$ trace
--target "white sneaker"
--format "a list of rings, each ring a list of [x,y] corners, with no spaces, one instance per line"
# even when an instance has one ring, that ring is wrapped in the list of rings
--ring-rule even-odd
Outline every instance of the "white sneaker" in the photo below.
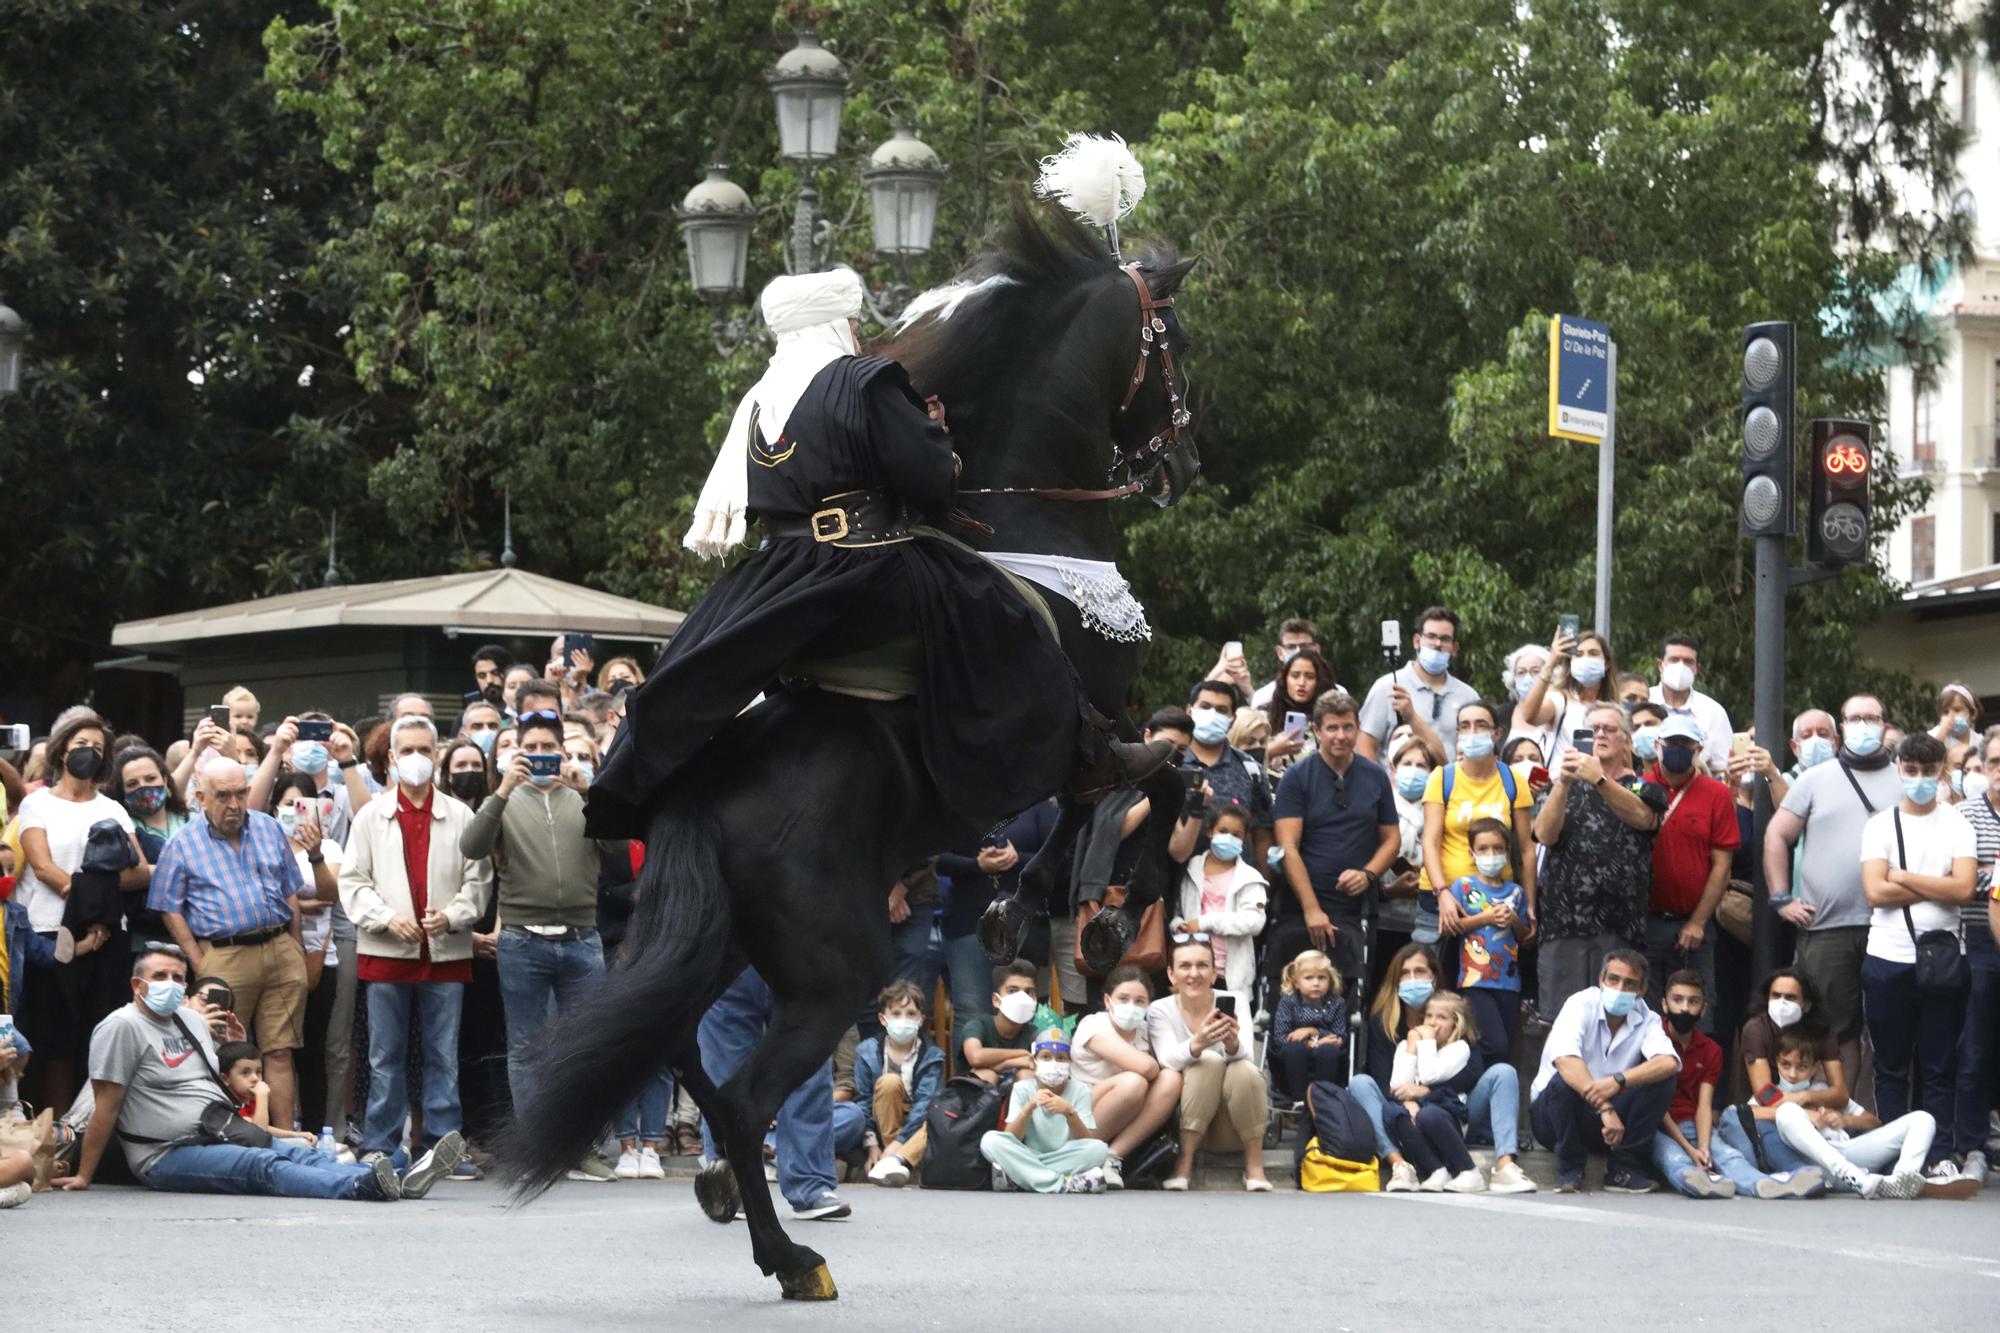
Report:
[[[1441,1167],[1424,1179],[1418,1187],[1421,1192],[1443,1192],[1452,1179],[1451,1174],[1447,1168]]]
[[[17,1207],[28,1201],[32,1192],[32,1185],[26,1181],[0,1189],[0,1209],[7,1209]]]
[[[995,1165],[991,1167],[991,1187],[994,1192],[1016,1192],[1018,1188],[1009,1176],[999,1166]],[[1172,1189],[1173,1185],[1170,1180],[1163,1188]],[[1185,1189],[1187,1184],[1183,1181],[1180,1188]]]
[[[665,1174],[660,1155],[656,1148],[649,1145],[640,1147],[638,1179],[665,1180]]]
[[[1414,1167],[1405,1160],[1394,1165],[1384,1192],[1416,1192],[1419,1188],[1419,1181]]]
[[[1962,1173],[1965,1177],[1983,1184],[1989,1175],[1989,1164],[1987,1154],[1983,1151],[1976,1149],[1967,1153]]]
[[[910,1177],[909,1166],[897,1155],[886,1155],[868,1173],[869,1180],[875,1184],[892,1188],[899,1188],[907,1184]]]
[[[1105,1184],[1101,1170],[1095,1168],[1067,1176],[1063,1179],[1061,1192],[1067,1194],[1099,1194],[1105,1192]]]
[[[1912,1170],[1898,1173],[1883,1180],[1876,1192],[1872,1194],[1864,1194],[1864,1197],[1886,1199],[1914,1199],[1921,1196],[1926,1180],[1920,1172]]]
[[[1870,1200],[1882,1197],[1882,1191],[1889,1178],[1878,1173],[1859,1173],[1857,1178],[1850,1180],[1843,1178],[1843,1183],[1849,1185],[1861,1198]]]
[[[1695,1198],[1730,1198],[1735,1196],[1736,1188],[1732,1179],[1712,1177],[1700,1166],[1683,1167],[1678,1173],[1678,1182],[1689,1196]]]
[[[1537,1186],[1521,1169],[1516,1161],[1509,1161],[1491,1171],[1488,1186],[1489,1191],[1496,1194],[1536,1193]]]
[[[637,1179],[640,1175],[640,1154],[636,1148],[623,1148],[614,1168],[614,1176],[618,1179]]]
[[[1486,1192],[1488,1188],[1487,1180],[1475,1166],[1451,1177],[1443,1187],[1445,1191],[1463,1194]]]
[[[1108,1191],[1122,1191],[1125,1187],[1122,1175],[1122,1159],[1111,1153],[1100,1171]]]

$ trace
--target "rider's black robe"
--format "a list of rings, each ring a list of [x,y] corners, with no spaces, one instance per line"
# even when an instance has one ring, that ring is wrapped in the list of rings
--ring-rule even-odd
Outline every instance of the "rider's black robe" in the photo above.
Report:
[[[627,715],[588,799],[587,824],[592,837],[642,837],[659,791],[748,703],[801,663],[822,662],[912,635],[918,643],[917,696],[924,761],[948,806],[980,825],[1013,815],[1055,792],[1068,777],[1082,724],[1076,679],[1042,608],[1032,607],[1007,575],[966,547],[921,529],[913,540],[868,547],[841,547],[804,537],[777,537],[728,570],[688,616],[647,680],[629,695]],[[943,528],[952,509],[956,465],[947,433],[930,420],[899,364],[878,358],[842,357],[818,372],[790,414],[781,442],[769,446],[753,432],[748,497],[752,518],[809,518],[831,496],[868,488],[899,497],[915,521]]]

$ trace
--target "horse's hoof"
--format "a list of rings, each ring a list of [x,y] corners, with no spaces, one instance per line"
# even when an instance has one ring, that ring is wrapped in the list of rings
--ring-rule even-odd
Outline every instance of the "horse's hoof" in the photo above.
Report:
[[[695,1191],[698,1203],[707,1217],[718,1224],[727,1224],[735,1220],[740,1201],[740,1194],[732,1171],[727,1163],[716,1163],[698,1174],[695,1181]]]
[[[807,1301],[829,1301],[837,1299],[838,1293],[827,1266],[822,1263],[810,1269],[793,1275],[780,1275],[781,1292],[784,1300]]]

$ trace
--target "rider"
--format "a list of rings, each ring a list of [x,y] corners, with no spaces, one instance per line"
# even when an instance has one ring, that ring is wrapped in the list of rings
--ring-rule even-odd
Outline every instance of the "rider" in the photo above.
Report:
[[[776,344],[766,373],[743,399],[702,493],[685,547],[718,558],[746,540],[751,518],[763,520],[763,540],[756,552],[727,571],[683,623],[656,668],[628,697],[626,721],[591,792],[587,818],[592,837],[644,837],[649,798],[744,706],[782,680],[804,681],[869,699],[916,698],[926,764],[948,806],[982,825],[1025,809],[1066,784],[1079,794],[1140,780],[1168,762],[1172,743],[1119,744],[1089,703],[1055,636],[1054,623],[1033,589],[938,530],[950,521],[958,465],[944,426],[915,394],[901,365],[856,351],[863,285],[851,269],[774,279],[760,300]]]

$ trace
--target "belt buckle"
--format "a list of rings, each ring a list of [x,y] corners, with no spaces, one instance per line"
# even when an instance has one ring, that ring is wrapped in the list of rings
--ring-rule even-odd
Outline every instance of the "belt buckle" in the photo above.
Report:
[[[812,536],[816,542],[825,543],[836,542],[849,536],[848,511],[843,507],[831,507],[814,513],[810,520]],[[836,526],[830,529],[823,527],[823,520],[831,519]]]

